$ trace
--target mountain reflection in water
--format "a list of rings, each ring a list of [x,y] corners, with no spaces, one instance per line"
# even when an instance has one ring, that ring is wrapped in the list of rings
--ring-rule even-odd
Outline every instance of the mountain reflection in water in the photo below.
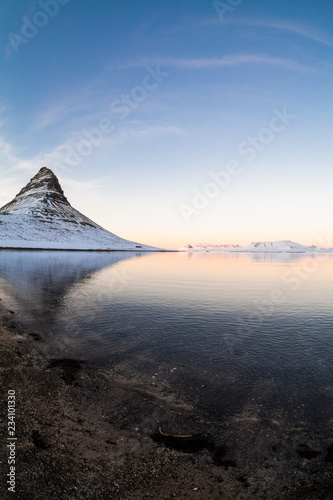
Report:
[[[10,309],[14,309],[25,321],[34,321],[43,324],[54,320],[63,303],[64,299],[72,287],[79,283],[86,284],[93,275],[102,269],[112,266],[116,269],[117,264],[123,260],[144,256],[144,253],[132,252],[97,252],[75,251],[29,251],[1,250],[0,255],[0,295],[4,305]],[[114,280],[115,287],[122,278],[115,269]]]
[[[57,345],[63,356],[81,358],[93,363],[100,363],[127,379],[144,377],[158,391],[171,386],[185,396],[190,395],[199,409],[218,417],[245,412],[250,415],[312,421],[317,425],[328,426],[333,410],[333,316],[331,303],[333,287],[333,255],[298,254],[184,253],[72,252],[0,251],[0,295],[3,305],[17,314],[18,319],[34,328],[45,340]]]

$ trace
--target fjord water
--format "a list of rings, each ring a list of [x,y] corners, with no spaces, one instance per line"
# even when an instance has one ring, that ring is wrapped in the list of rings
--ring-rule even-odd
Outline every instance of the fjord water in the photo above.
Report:
[[[168,388],[181,396],[190,397],[199,411],[219,419],[249,411],[254,404],[263,416],[274,416],[305,421],[323,427],[329,425],[333,407],[333,313],[332,309],[333,275],[333,256],[324,254],[204,253],[58,252],[45,251],[0,251],[0,296],[5,307],[15,312],[18,319],[29,329],[40,334],[49,345],[53,355],[83,359],[94,365],[103,366],[119,374],[144,380],[157,390]]]

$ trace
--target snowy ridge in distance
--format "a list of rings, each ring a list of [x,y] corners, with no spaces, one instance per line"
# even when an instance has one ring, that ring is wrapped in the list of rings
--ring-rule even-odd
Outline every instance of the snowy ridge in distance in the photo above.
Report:
[[[332,249],[327,249],[323,247],[313,245],[311,246],[307,246],[288,240],[281,240],[283,241],[261,242],[253,242],[249,245],[245,246],[233,245],[219,245],[201,244],[187,245],[178,249],[180,251],[191,251],[189,252],[198,251],[196,252],[205,251],[235,252],[247,252],[292,253],[319,253],[332,252]]]

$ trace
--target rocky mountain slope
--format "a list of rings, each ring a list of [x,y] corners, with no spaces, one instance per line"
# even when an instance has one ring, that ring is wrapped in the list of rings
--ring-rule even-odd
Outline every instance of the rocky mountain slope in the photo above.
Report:
[[[19,248],[77,250],[127,250],[146,251],[159,250],[156,248],[123,239],[106,230],[72,207],[65,196],[57,178],[50,169],[43,167],[18,194],[15,198],[0,209],[0,248]]]

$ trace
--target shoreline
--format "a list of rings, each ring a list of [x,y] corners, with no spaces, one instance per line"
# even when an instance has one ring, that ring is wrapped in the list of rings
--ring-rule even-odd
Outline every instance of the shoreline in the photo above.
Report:
[[[210,499],[243,500],[250,499],[295,500],[332,499],[333,485],[332,471],[333,458],[332,436],[323,436],[306,427],[291,427],[284,422],[257,418],[245,413],[242,417],[226,419],[221,422],[210,421],[198,411],[195,401],[180,399],[178,395],[158,393],[146,384],[144,378],[139,383],[120,377],[103,368],[81,360],[61,359],[49,360],[47,343],[35,332],[24,330],[15,320],[15,311],[2,311],[0,302],[1,394],[3,403],[1,414],[1,498],[36,499],[83,499],[87,498],[138,499],[144,498],[161,499]],[[7,395],[9,390],[16,393],[16,477],[15,494],[7,490],[6,481],[9,473],[7,439]],[[198,434],[209,431],[209,435],[184,439],[164,437],[157,432],[160,425],[166,434]]]

